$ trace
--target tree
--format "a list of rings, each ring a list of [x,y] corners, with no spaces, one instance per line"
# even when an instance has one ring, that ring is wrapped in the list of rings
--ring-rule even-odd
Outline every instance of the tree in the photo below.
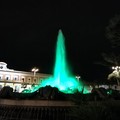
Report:
[[[111,45],[111,47],[115,49],[120,47],[120,15],[115,15],[115,17],[114,17],[110,20],[109,24],[106,28],[106,36],[109,41],[110,41]]]
[[[114,67],[119,68],[120,64],[120,56],[119,52],[120,46],[120,15],[115,15],[115,17],[114,17],[110,20],[109,24],[106,28],[106,36],[110,44],[110,48],[111,48],[109,52],[110,53],[103,53],[102,55],[105,62],[106,60],[106,62],[110,64],[108,65],[116,66]],[[110,74],[108,75],[108,79],[110,79],[114,78],[118,81],[117,82],[119,86],[120,75],[120,71],[118,69],[114,69],[114,71]]]
[[[106,28],[106,37],[108,40],[110,44],[110,49],[109,54],[107,53],[102,54],[103,57],[106,62],[111,63],[116,66],[119,65],[120,65],[120,56],[119,52],[120,46],[120,15],[114,15],[116,16],[111,19],[110,20],[108,26]]]
[[[106,28],[106,37],[108,40],[109,45],[109,49],[107,49],[107,52],[102,53],[102,54],[103,61],[101,62],[99,62],[97,63],[105,66],[113,66],[115,67],[120,66],[120,55],[119,53],[120,49],[119,51],[120,47],[120,15],[116,15],[111,19],[110,20],[108,26]],[[115,72],[117,71],[113,71],[112,73],[108,75],[108,79],[111,80],[112,80],[112,78],[116,79],[118,82],[116,83],[119,83],[120,77],[120,73],[119,76],[117,74],[117,78]],[[116,72],[118,73],[118,71]]]

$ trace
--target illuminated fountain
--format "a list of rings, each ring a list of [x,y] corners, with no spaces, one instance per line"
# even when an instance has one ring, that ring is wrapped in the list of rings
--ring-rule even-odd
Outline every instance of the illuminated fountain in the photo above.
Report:
[[[88,93],[88,91],[84,86],[81,80],[78,81],[74,75],[73,76],[69,69],[66,59],[66,54],[65,45],[64,41],[65,43],[64,37],[61,30],[59,30],[57,41],[56,48],[56,50],[55,63],[53,76],[48,78],[44,80],[43,81],[43,82],[36,87],[33,88],[33,89],[25,91],[23,92],[33,92],[37,90],[42,87],[49,86],[53,87],[57,87],[59,90],[60,91],[64,93],[75,93],[77,91],[85,93]]]

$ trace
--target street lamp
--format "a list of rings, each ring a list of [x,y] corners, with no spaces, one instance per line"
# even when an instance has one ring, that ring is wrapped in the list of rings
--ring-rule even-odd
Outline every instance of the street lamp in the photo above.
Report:
[[[112,69],[117,71],[120,72],[120,66],[113,66]]]
[[[77,74],[76,78],[79,82],[79,79],[82,78],[78,75]]]
[[[32,71],[34,75],[35,78],[35,76],[37,71],[38,73],[39,69],[35,67],[32,69]]]
[[[34,78],[34,82],[36,82],[36,78],[35,77],[37,71],[38,73],[39,69],[35,67],[31,70],[33,72]]]
[[[116,78],[118,86],[119,86],[120,74],[120,66],[114,66],[112,67],[113,71],[112,73],[108,75],[108,79],[111,79],[112,77]]]
[[[112,74],[113,72],[114,77],[119,78],[120,78],[120,66],[114,66],[112,67],[113,71]]]

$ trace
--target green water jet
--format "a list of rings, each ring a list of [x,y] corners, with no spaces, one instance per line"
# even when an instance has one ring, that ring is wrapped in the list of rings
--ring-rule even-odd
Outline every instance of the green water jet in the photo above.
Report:
[[[65,40],[61,30],[59,30],[57,39],[56,50],[55,63],[53,76],[48,78],[44,80],[43,81],[43,82],[36,87],[35,87],[31,90],[25,92],[33,92],[37,90],[41,87],[44,87],[49,85],[49,86],[53,87],[57,87],[59,90],[60,91],[64,93],[74,93],[78,91],[80,92],[87,93],[88,93],[88,90],[85,88],[83,83],[82,80],[80,80],[78,81],[74,75],[73,76],[69,69],[66,59],[65,41]]]

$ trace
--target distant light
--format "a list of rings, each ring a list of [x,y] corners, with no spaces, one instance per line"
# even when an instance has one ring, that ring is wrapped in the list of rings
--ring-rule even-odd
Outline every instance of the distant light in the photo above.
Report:
[[[120,70],[120,66],[113,66],[112,69],[115,70],[119,71]]]
[[[82,78],[80,76],[76,76],[77,80],[78,79]]]
[[[39,71],[39,69],[35,67],[31,70],[34,74],[35,77],[36,73],[37,72]]]
[[[113,65],[112,69],[114,70],[115,68]]]
[[[32,72],[38,72],[40,70],[38,68],[34,68],[33,67]]]

